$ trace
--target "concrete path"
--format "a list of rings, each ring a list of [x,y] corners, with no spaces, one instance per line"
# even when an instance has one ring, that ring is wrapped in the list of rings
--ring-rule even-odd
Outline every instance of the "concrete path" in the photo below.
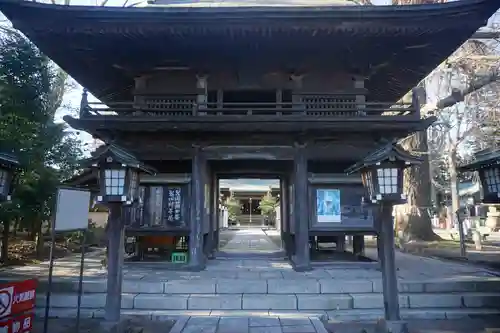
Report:
[[[334,278],[343,278],[347,279],[366,278],[380,279],[380,272],[374,271],[375,267],[364,269],[351,269],[340,263],[331,263],[316,268],[311,272],[294,272],[289,262],[284,259],[284,252],[269,239],[261,229],[247,229],[227,232],[235,232],[234,236],[222,250],[216,260],[209,261],[206,270],[201,272],[184,272],[165,270],[161,263],[126,263],[124,267],[124,280],[131,280],[155,281],[164,280],[181,280],[222,278],[237,279],[260,278],[296,279],[311,278],[315,279]],[[474,265],[417,256],[396,251],[396,263],[399,279],[416,281],[440,278],[449,278],[456,279],[473,277],[477,278],[494,277],[494,272]],[[7,277],[18,276],[22,278],[31,277],[46,278],[48,274],[48,261],[43,263],[17,267],[9,267],[0,270],[0,277]],[[80,260],[78,254],[73,256],[56,260],[54,268],[54,277],[78,279]],[[105,279],[107,274],[106,268],[102,266],[101,261],[104,257],[104,251],[96,251],[86,257],[84,274],[86,278],[94,278]],[[376,249],[366,248],[366,255],[374,259],[378,258]]]
[[[234,235],[228,243],[220,249],[218,256],[223,258],[232,257],[247,257],[251,258],[260,257],[283,257],[284,254],[283,250],[270,240],[261,228],[246,228],[248,229],[231,230],[221,231],[227,233],[233,233]]]
[[[327,331],[322,323],[319,319],[306,317],[298,318],[257,317],[192,317],[179,322],[174,327],[170,333],[327,333]]]

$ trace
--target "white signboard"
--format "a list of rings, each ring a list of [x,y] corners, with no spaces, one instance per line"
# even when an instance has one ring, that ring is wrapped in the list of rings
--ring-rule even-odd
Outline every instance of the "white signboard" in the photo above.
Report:
[[[55,220],[54,228],[55,232],[87,229],[88,225],[90,201],[90,191],[79,189],[58,188],[57,198]]]

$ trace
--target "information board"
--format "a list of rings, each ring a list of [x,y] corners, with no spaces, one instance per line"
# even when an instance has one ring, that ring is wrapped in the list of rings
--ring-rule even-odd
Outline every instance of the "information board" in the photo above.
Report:
[[[88,225],[90,202],[90,191],[82,189],[60,188],[58,189],[57,198],[55,219],[54,230],[57,232],[88,229]]]

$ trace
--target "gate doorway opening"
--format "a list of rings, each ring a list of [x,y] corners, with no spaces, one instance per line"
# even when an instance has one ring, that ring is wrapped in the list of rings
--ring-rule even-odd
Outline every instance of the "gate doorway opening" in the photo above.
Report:
[[[282,205],[281,194],[281,181],[277,178],[258,179],[254,178],[218,178],[219,207],[218,230],[218,257],[277,256],[283,256],[281,237]]]

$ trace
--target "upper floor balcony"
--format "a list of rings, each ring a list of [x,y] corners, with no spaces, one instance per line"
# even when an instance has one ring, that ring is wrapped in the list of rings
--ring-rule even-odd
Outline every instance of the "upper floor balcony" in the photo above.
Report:
[[[410,102],[387,103],[377,102],[365,102],[365,95],[315,94],[302,94],[294,95],[290,101],[230,101],[200,101],[199,95],[194,94],[190,95],[145,95],[135,96],[134,102],[120,102],[104,104],[97,102],[87,102],[85,97],[82,103],[80,118],[92,118],[103,117],[115,119],[127,117],[131,119],[157,117],[157,119],[175,119],[179,121],[203,117],[232,118],[243,122],[257,119],[261,120],[280,118],[308,120],[320,118],[325,119],[339,118],[382,117],[403,117],[407,119],[420,119],[419,108],[415,98]]]

